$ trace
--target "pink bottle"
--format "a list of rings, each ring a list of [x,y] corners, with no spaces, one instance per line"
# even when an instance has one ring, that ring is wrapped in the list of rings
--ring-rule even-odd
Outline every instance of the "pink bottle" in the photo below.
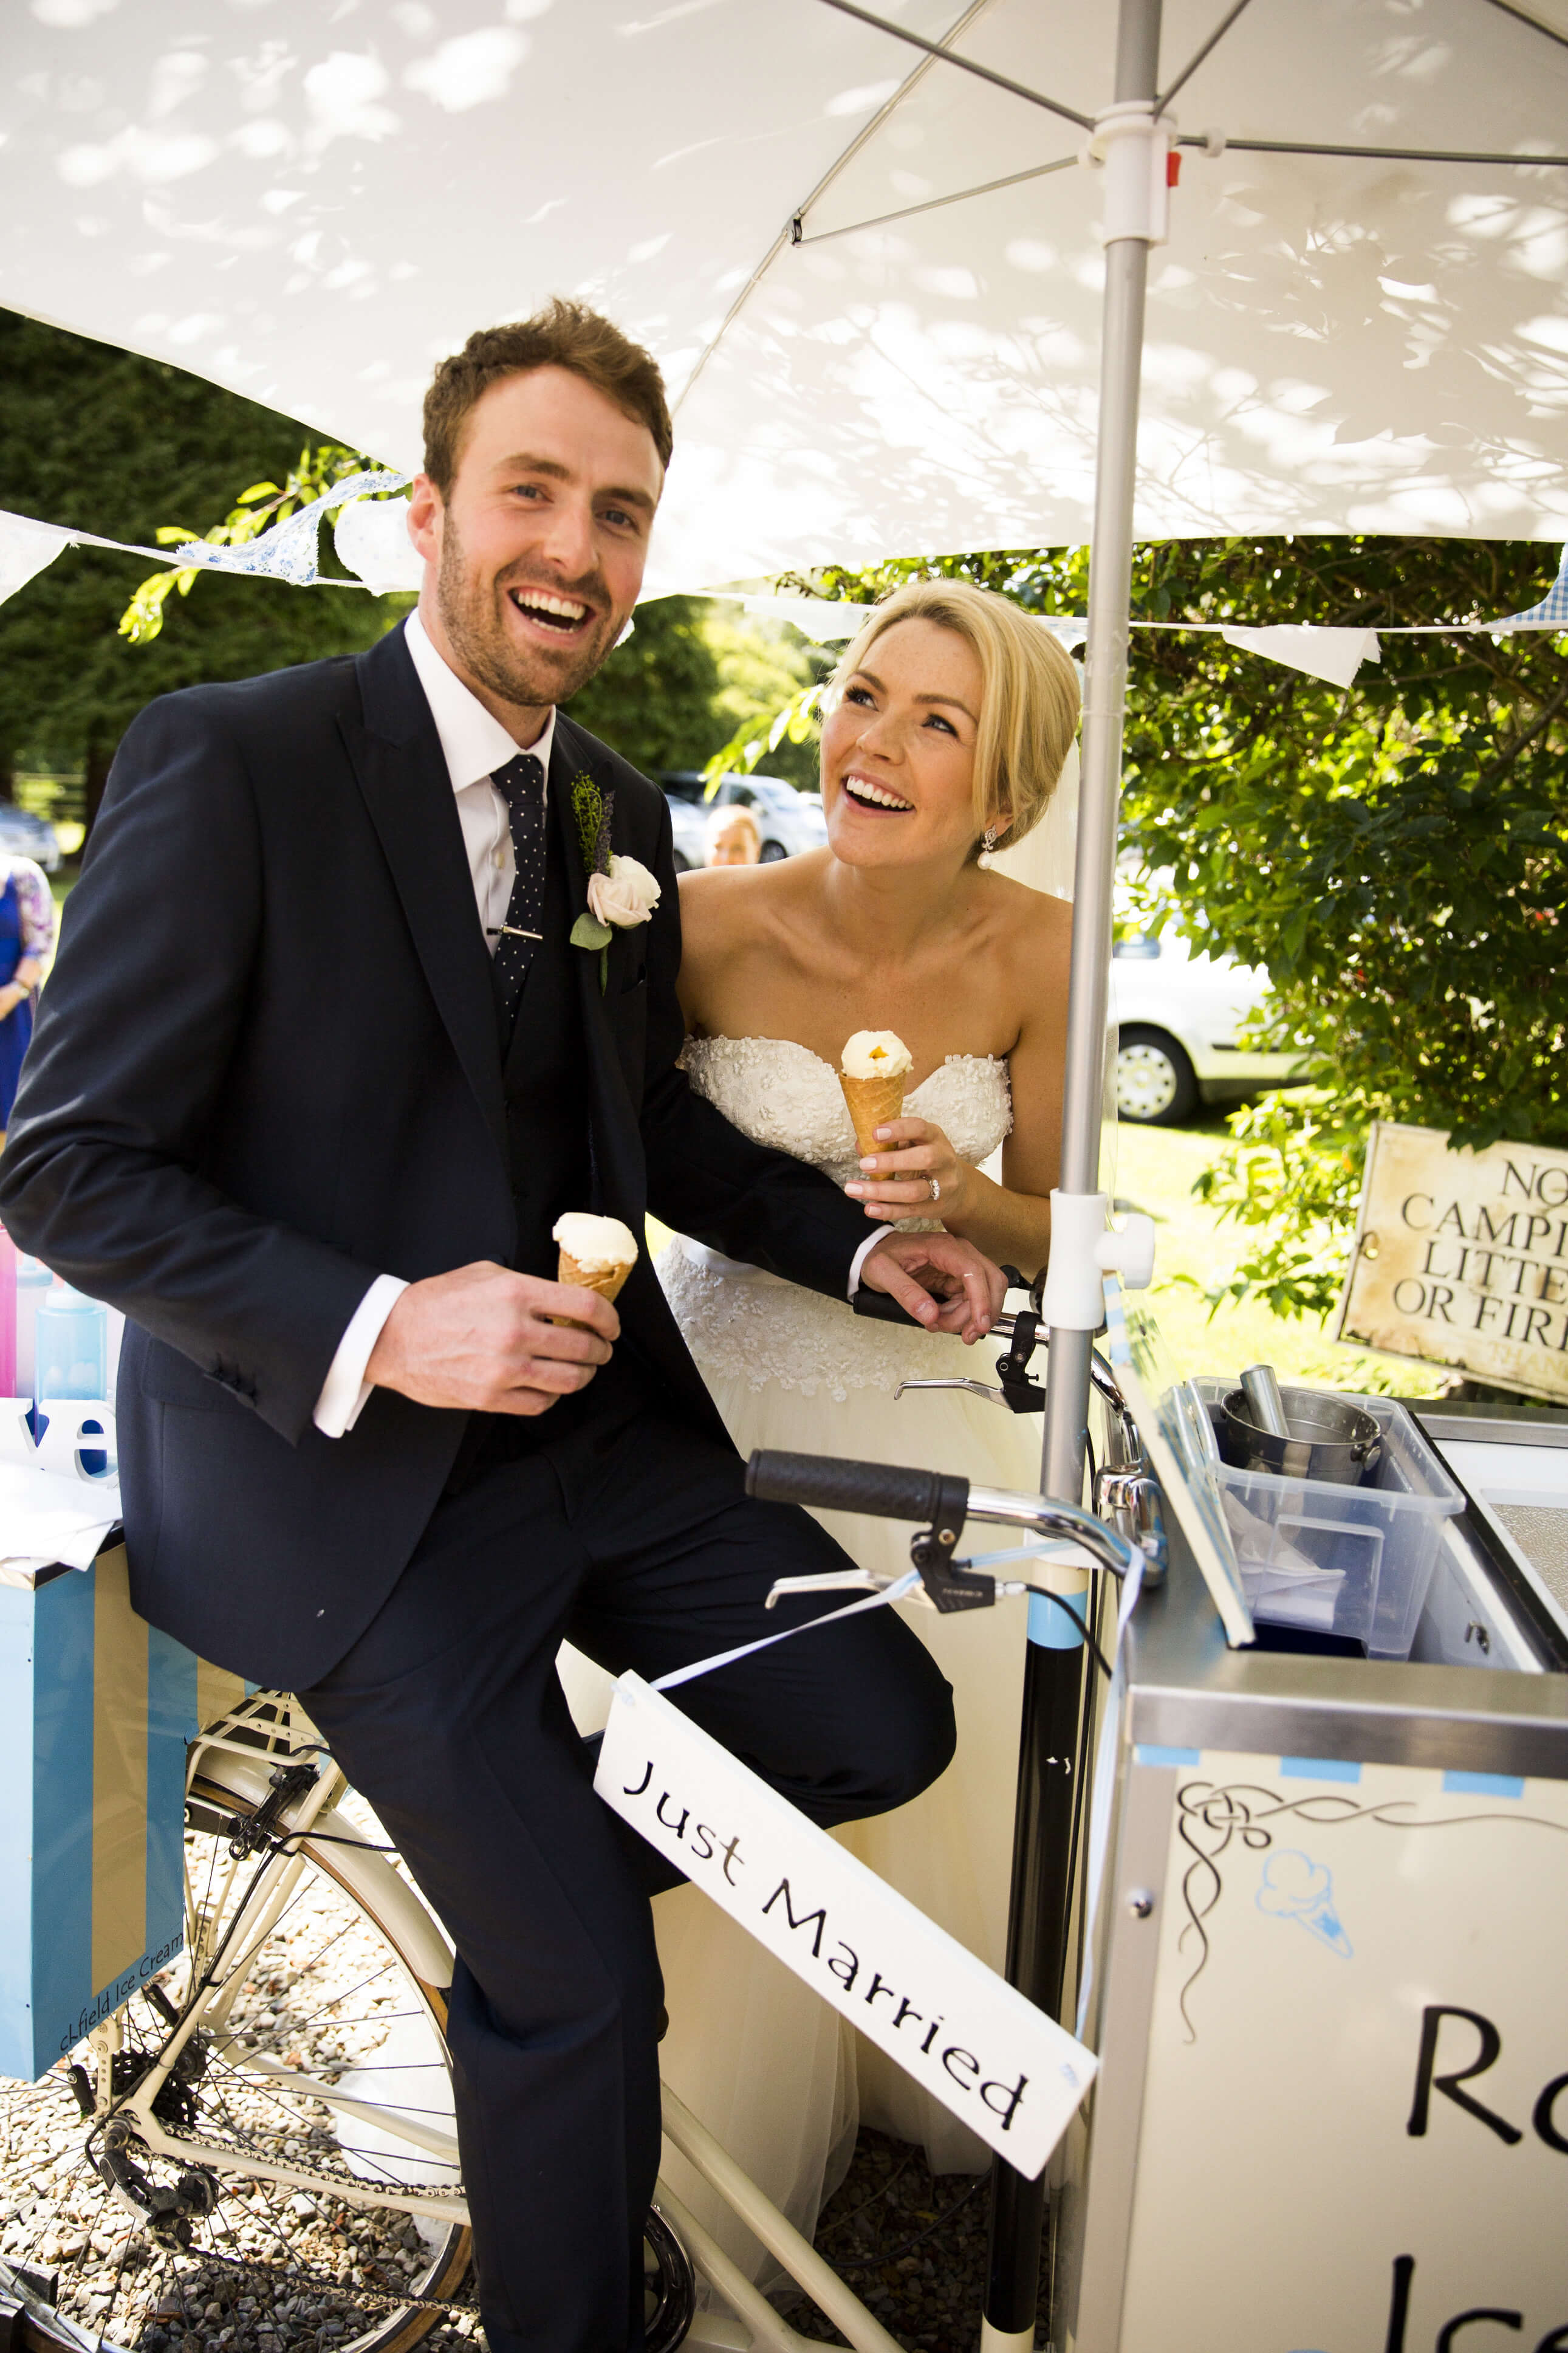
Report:
[[[8,1398],[16,1395],[16,1252],[13,1241],[4,1228],[0,1226],[0,1398]]]

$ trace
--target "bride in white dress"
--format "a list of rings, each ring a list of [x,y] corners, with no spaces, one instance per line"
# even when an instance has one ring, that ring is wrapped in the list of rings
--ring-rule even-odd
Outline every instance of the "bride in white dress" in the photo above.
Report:
[[[1031,1275],[1046,1261],[1058,1140],[1071,908],[977,863],[1006,836],[1010,848],[1045,815],[1072,743],[1078,708],[1077,673],[1058,643],[1013,605],[960,583],[913,584],[879,607],[837,670],[822,733],[822,783],[830,848],[787,862],[684,876],[681,994],[691,1036],[684,1060],[690,1082],[745,1134],[821,1166],[865,1203],[868,1235],[885,1222],[937,1222]],[[805,2232],[847,2163],[857,2119],[924,2145],[938,2170],[978,2170],[983,2146],[691,1888],[655,1905],[671,2027],[660,2057],[666,2079]],[[1037,1489],[1042,1423],[954,1391],[893,1398],[900,1380],[993,1371],[957,1338],[877,1322],[678,1236],[658,1269],[687,1341],[742,1454],[760,1446],[952,1468],[987,1484]],[[1021,1607],[951,1619],[907,1609],[955,1689],[960,1739],[954,1765],[910,1807],[838,1833],[864,1861],[994,1967],[1003,1964],[1025,1630]],[[858,1029],[893,1029],[911,1049],[916,1082],[873,1164],[860,1163],[836,1071],[844,1040]],[[908,1528],[826,1513],[822,1520],[859,1563],[907,1567]],[[678,2188],[753,2274],[767,2270],[759,2250],[681,2167]],[[980,1172],[1001,1147],[1001,1182]]]

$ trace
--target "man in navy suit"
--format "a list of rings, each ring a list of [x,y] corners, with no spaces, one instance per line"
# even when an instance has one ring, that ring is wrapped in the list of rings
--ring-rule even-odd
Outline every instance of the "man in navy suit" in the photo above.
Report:
[[[444,1919],[458,1950],[447,2026],[485,2325],[495,2353],[611,2353],[641,2341],[641,2227],[659,2158],[658,1977],[647,1899],[664,1868],[596,1800],[552,1664],[563,1637],[611,1670],[656,1675],[791,1621],[761,1610],[773,1577],[843,1566],[843,1555],[805,1514],[755,1502],[644,1258],[615,1305],[555,1280],[554,1220],[588,1208],[642,1230],[645,1214],[846,1301],[859,1284],[887,1292],[930,1325],[980,1336],[1001,1305],[1001,1276],[950,1236],[880,1234],[816,1171],[742,1138],[679,1073],[679,906],[663,796],[559,710],[616,644],[636,602],[672,437],[657,365],[602,318],[559,303],[533,321],[480,333],[436,374],[409,527],[426,565],[419,612],[365,655],[163,698],[127,733],[69,910],[0,1171],[0,1211],[19,1245],[127,1314],[118,1427],[133,1599],[151,1622],[253,1681],[298,1691]],[[953,1744],[950,1696],[927,1651],[887,1612],[698,1680],[681,1705],[823,1824],[900,1805],[942,1771]],[[636,861],[659,886],[650,920],[615,926],[605,952],[572,941],[606,854]]]

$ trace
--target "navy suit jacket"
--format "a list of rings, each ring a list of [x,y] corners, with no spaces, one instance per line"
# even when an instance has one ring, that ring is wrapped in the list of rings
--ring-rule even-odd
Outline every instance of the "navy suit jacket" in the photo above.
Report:
[[[66,919],[0,1167],[0,1214],[19,1246],[129,1317],[119,1384],[119,1446],[133,1599],[142,1615],[214,1661],[265,1683],[305,1688],[342,1658],[389,1593],[441,1497],[469,1418],[376,1389],[353,1431],[333,1441],[313,1428],[312,1411],[346,1324],[377,1273],[415,1280],[481,1260],[516,1264],[518,1241],[493,982],[452,791],[433,720],[399,629],[363,655],[166,696],[141,713],[122,742]],[[680,1071],[679,919],[668,807],[658,790],[563,714],[556,727],[548,790],[564,803],[581,772],[615,792],[614,847],[653,869],[664,894],[650,923],[616,932],[602,994],[597,954],[570,948],[581,1000],[594,1208],[642,1233],[645,1210],[734,1256],[841,1299],[866,1225],[860,1210],[808,1166],[752,1144],[690,1091]],[[625,1337],[670,1410],[722,1431],[645,1255],[618,1301]],[[586,904],[581,861],[567,858],[574,916]]]

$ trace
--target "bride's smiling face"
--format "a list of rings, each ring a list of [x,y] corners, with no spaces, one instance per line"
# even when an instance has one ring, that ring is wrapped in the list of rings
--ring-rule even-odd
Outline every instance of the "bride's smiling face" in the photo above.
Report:
[[[931,621],[919,617],[897,623],[869,647],[864,666],[851,673],[822,728],[822,795],[831,849],[841,862],[856,866],[963,865],[974,841],[973,773],[984,679],[979,658],[963,637]]]

